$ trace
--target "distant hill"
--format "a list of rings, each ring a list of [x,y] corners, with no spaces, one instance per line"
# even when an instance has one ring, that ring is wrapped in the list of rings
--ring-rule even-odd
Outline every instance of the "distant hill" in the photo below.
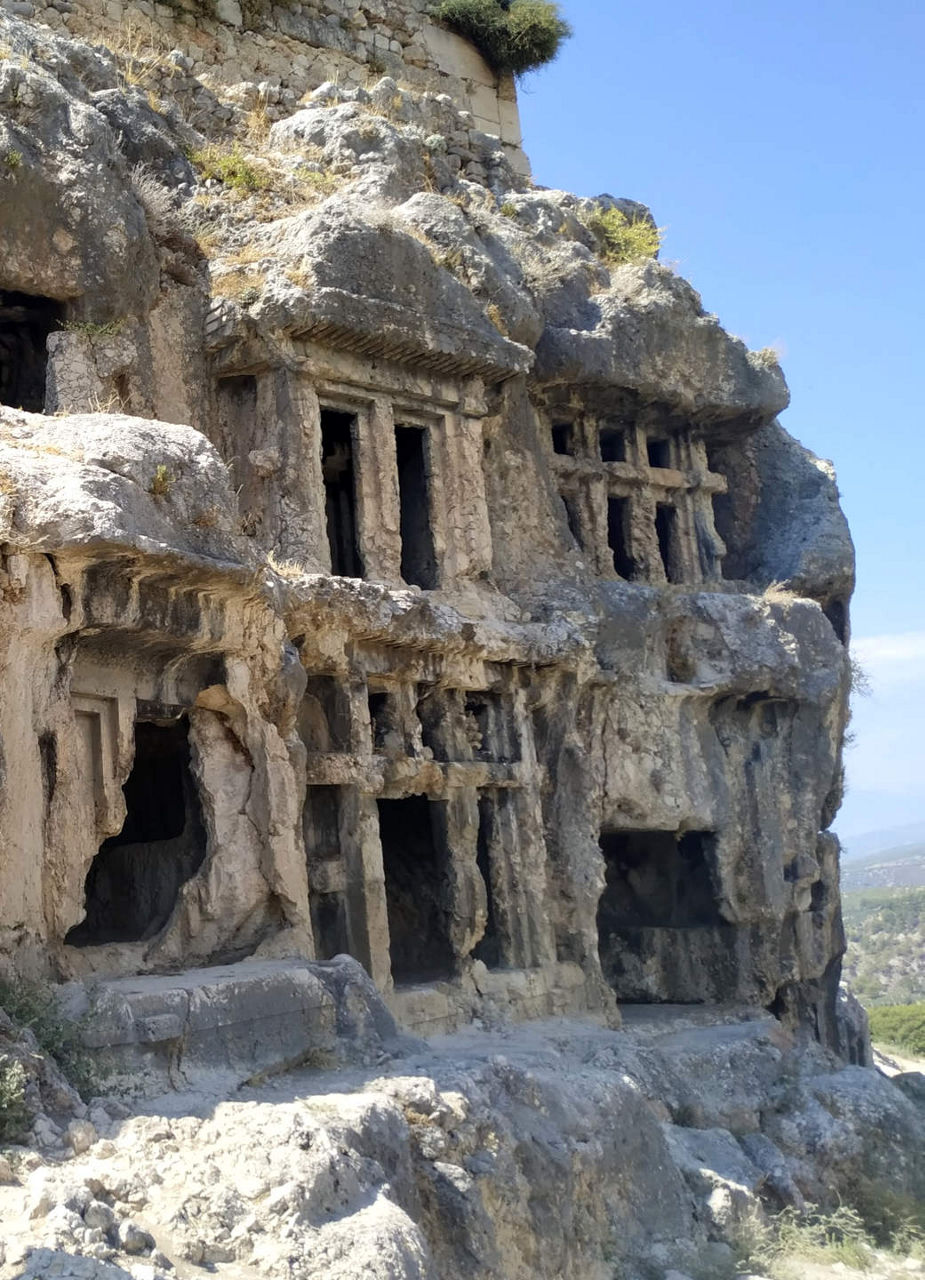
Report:
[[[842,892],[879,888],[907,888],[925,886],[925,841],[899,847],[895,847],[842,863]]]
[[[843,863],[852,862],[871,855],[919,844],[925,844],[925,821],[887,828],[883,828],[843,838],[843,846],[842,859]]]
[[[887,888],[868,889],[846,893],[843,898],[843,908],[848,944],[844,965],[844,977],[860,1000],[867,1006],[907,1004],[925,1000],[925,888]]]

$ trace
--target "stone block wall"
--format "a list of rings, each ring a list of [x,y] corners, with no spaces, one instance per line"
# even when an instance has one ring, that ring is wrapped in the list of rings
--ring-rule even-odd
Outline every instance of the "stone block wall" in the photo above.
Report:
[[[428,15],[429,0],[304,0],[300,3],[266,4],[235,0],[176,0],[167,5],[146,0],[131,4],[118,0],[0,0],[0,9],[37,19],[60,33],[106,43],[118,53],[135,55],[141,83],[155,81],[163,68],[188,72],[218,96],[261,102],[272,120],[288,113],[301,97],[326,82],[367,87],[386,74],[415,91],[449,95],[458,108],[471,114],[473,131],[499,137],[516,171],[529,172],[523,149],[514,78],[496,75],[470,43],[434,23]]]

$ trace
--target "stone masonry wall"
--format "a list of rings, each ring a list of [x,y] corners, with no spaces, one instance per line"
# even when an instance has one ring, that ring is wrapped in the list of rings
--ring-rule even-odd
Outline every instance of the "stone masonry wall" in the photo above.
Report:
[[[429,19],[430,0],[304,0],[300,3],[259,4],[229,0],[178,0],[168,5],[145,0],[130,5],[120,0],[0,0],[0,7],[14,14],[36,18],[61,34],[105,42],[114,49],[136,57],[138,83],[150,87],[166,70],[174,81],[185,73],[200,82],[196,126],[202,127],[202,115],[217,115],[211,95],[265,109],[270,120],[285,117],[302,96],[326,82],[367,87],[386,74],[413,90],[449,95],[458,107],[471,114],[473,130],[500,138],[516,171],[527,172],[513,78],[496,75],[472,45]]]

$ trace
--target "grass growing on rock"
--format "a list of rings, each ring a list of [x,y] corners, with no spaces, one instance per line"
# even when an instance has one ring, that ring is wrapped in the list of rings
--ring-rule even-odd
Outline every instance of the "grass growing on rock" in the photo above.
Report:
[[[20,1061],[6,1057],[0,1057],[0,1142],[17,1142],[23,1139],[28,1131],[30,1118],[25,1098],[26,1074]]]
[[[912,1257],[922,1259],[925,1254],[925,1206],[907,1197],[888,1192],[863,1179],[851,1192],[852,1204],[843,1203],[828,1211],[811,1205],[802,1213],[790,1207],[767,1220],[755,1213],[740,1226],[735,1243],[738,1273],[751,1272],[777,1280],[801,1280],[808,1263],[830,1268],[866,1271],[882,1262],[884,1252],[897,1260]]]
[[[82,1044],[80,1024],[63,1016],[52,985],[18,979],[14,981],[0,980],[0,1007],[16,1025],[31,1030],[41,1051],[54,1059],[62,1072],[74,1087],[85,1097],[99,1091],[99,1080],[96,1066]],[[15,1074],[12,1063],[6,1059],[6,1080],[8,1089]]]
[[[616,208],[597,210],[588,218],[587,225],[598,241],[600,258],[609,266],[618,266],[642,261],[655,257],[659,250],[663,232],[647,218],[630,218],[622,211]]]
[[[562,16],[559,5],[548,0],[441,0],[433,9],[433,16],[458,34],[471,41],[496,72],[510,72],[520,75],[549,63],[556,57],[563,43],[571,34],[571,27]]]
[[[263,191],[271,186],[271,176],[245,154],[238,142],[229,148],[211,144],[191,152],[190,159],[204,180],[218,180],[223,186],[236,190],[251,192]]]

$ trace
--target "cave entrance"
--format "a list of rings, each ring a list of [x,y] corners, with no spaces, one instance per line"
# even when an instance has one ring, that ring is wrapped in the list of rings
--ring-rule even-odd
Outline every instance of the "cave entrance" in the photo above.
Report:
[[[428,590],[437,588],[436,558],[431,523],[431,500],[428,470],[426,431],[421,427],[396,426],[395,434],[400,506],[401,576],[405,582]]]
[[[678,532],[678,516],[676,508],[668,503],[658,503],[656,509],[656,531],[659,550],[667,581],[671,583],[680,583],[683,577]]]
[[[689,1002],[721,998],[722,971],[733,932],[720,911],[715,834],[707,832],[639,831],[604,831],[599,840],[605,866],[605,885],[597,912],[599,955],[604,976],[621,999],[642,1001],[653,1000]]]
[[[610,427],[602,427],[599,432],[599,449],[601,461],[606,462],[621,462],[626,460],[626,435],[624,431],[618,428]]]
[[[20,293],[0,290],[0,404],[37,413],[44,411],[47,361],[47,339],[52,332],[59,328],[63,319],[63,307],[59,303],[47,298]]]
[[[670,439],[649,437],[646,443],[648,465],[653,468],[666,469],[672,467],[672,452]]]
[[[454,955],[448,932],[449,907],[448,856],[446,840],[446,804],[419,796],[397,800],[379,799],[378,805],[390,941],[391,972],[395,984],[434,981],[450,977],[454,967]]]
[[[348,413],[321,408],[322,473],[325,490],[325,509],[332,575],[356,578],[363,578],[364,568],[358,545],[356,509],[356,494],[354,452],[355,416]]]
[[[345,867],[340,835],[341,813],[341,788],[333,785],[311,785],[307,787],[303,811],[303,836],[306,853],[310,891],[310,912],[317,959],[325,960],[350,952],[350,939]]]
[[[181,888],[199,869],[205,857],[206,839],[198,793],[191,772],[187,717],[171,722],[138,722],[135,727],[135,755],[132,769],[123,787],[127,813],[121,832],[103,842],[90,867],[85,882],[85,919],[67,934],[68,945],[85,946],[141,941],[154,937],[168,922]]]
[[[497,826],[494,797],[484,794],[479,796],[479,824],[477,842],[477,866],[485,887],[486,895],[486,922],[484,934],[473,951],[473,957],[483,962],[489,970],[500,969],[502,962],[502,941],[499,929],[495,885],[499,870],[492,855],[492,839]]]
[[[576,498],[570,495],[562,494],[561,496],[568,528],[575,543],[579,548],[583,548],[584,544],[581,532],[581,526]]]
[[[625,497],[609,496],[608,501],[608,544],[612,554],[614,569],[619,576],[627,580],[633,580],[635,576],[635,563],[630,550],[630,539],[629,534],[630,518],[629,499]]]
[[[573,423],[557,423],[552,425],[551,434],[553,449],[556,454],[563,456],[574,456],[575,451],[574,430]]]

